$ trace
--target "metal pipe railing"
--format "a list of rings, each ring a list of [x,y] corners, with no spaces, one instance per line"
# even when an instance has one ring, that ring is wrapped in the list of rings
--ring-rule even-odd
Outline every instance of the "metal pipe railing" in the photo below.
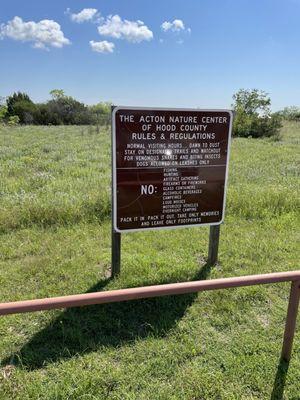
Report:
[[[146,298],[162,296],[184,294],[204,291],[247,286],[285,282],[289,281],[292,282],[282,351],[282,358],[289,361],[290,359],[296,323],[297,314],[299,306],[300,290],[300,271],[291,271],[266,274],[216,279],[158,285],[124,289],[73,295],[58,297],[3,303],[0,303],[0,315],[4,315],[54,309],[59,308],[65,308],[125,301]]]

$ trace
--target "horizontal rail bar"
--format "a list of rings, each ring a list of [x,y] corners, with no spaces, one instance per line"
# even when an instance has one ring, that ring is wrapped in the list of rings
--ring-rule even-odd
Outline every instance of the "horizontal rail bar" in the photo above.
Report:
[[[4,315],[37,311],[61,308],[77,307],[79,306],[117,302],[161,296],[183,294],[211,290],[256,285],[300,280],[300,271],[292,271],[288,272],[284,272],[236,277],[178,283],[132,288],[117,290],[88,293],[58,297],[20,301],[4,303],[0,303],[0,315]]]

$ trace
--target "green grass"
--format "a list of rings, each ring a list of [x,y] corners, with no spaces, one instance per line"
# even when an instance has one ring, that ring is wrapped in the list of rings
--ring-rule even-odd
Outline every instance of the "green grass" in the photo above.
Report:
[[[205,278],[213,278],[299,269],[299,156],[300,124],[286,124],[283,129],[281,140],[234,139],[232,143],[226,217],[221,230],[219,264],[211,270],[205,265],[208,229],[200,228],[132,233],[122,235],[122,274],[114,281],[109,280],[110,259],[110,135],[104,128],[99,135],[88,127],[32,127],[0,128],[1,179],[0,184],[0,301],[7,301]],[[278,367],[289,289],[288,283],[209,292],[198,294],[134,301],[123,303],[9,316],[0,318],[0,399],[62,399],[166,400],[173,399],[229,399],[300,399],[300,324],[296,335],[293,356],[288,371]]]

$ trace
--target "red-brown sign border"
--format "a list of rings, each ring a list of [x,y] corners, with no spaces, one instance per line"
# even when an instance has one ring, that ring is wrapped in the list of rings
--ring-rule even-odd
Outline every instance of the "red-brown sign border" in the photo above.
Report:
[[[113,228],[117,233],[122,233],[151,230],[159,230],[183,228],[205,226],[219,225],[223,223],[225,215],[225,211],[227,188],[230,151],[233,117],[233,111],[229,109],[215,109],[181,108],[144,107],[124,106],[114,106],[112,113],[112,185],[112,192]],[[116,126],[115,121],[116,113],[120,110],[131,110],[166,111],[179,111],[202,112],[227,112],[230,116],[230,120],[228,138],[227,149],[226,166],[224,188],[224,193],[222,213],[222,219],[218,222],[198,224],[182,225],[158,227],[149,227],[129,229],[119,229],[117,225],[117,186],[116,149]]]

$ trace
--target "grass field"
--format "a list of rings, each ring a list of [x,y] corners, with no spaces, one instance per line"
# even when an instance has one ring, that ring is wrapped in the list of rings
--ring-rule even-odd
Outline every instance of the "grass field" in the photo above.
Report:
[[[226,217],[221,229],[219,264],[211,270],[205,263],[207,250],[208,228],[198,228],[125,234],[122,240],[122,274],[114,281],[108,280],[110,265],[110,134],[105,127],[99,135],[89,127],[0,127],[0,158],[1,162],[0,201],[0,302],[196,279],[214,278],[299,269],[299,160],[300,124],[285,124],[281,140],[234,139],[232,144]],[[0,399],[40,400],[93,399],[136,400],[199,400],[300,399],[300,323],[296,334],[293,356],[288,371],[286,365],[278,365],[289,291],[289,284],[227,290],[115,304],[10,316],[0,318]]]

